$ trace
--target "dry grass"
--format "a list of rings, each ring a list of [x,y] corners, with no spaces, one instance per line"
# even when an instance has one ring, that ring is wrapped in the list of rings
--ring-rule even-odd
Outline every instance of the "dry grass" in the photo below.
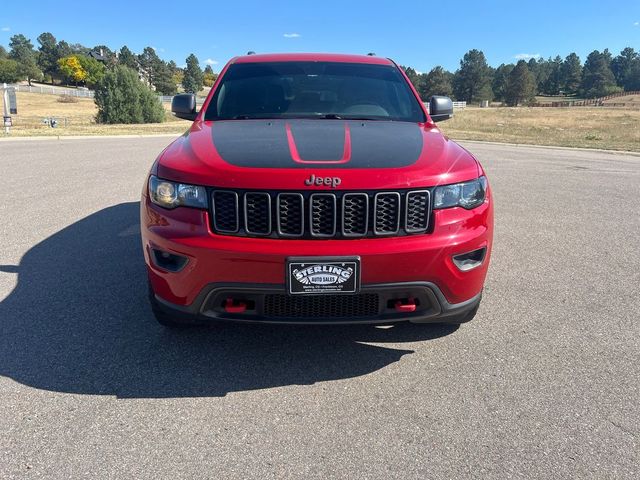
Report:
[[[480,140],[511,143],[594,148],[635,151],[640,151],[640,110],[596,107],[556,108],[471,108],[456,112],[453,119],[439,124],[443,132],[454,139]]]
[[[77,135],[112,135],[127,134],[136,135],[160,133],[173,133],[180,134],[188,128],[189,122],[178,119],[169,113],[169,105],[164,105],[167,110],[166,121],[160,124],[110,125],[96,124],[95,119],[97,110],[93,99],[77,98],[78,102],[72,103],[59,102],[59,96],[33,93],[17,92],[18,115],[13,116],[13,126],[11,130],[11,136],[54,136]],[[52,128],[43,121],[49,118],[55,118],[58,124],[56,128]]]
[[[439,124],[443,131],[453,139],[480,140],[526,144],[596,148],[640,151],[640,109],[630,109],[594,107],[560,108],[522,108],[469,108],[463,111],[457,111],[453,119]],[[114,125],[95,124],[96,107],[92,99],[81,99],[76,103],[60,103],[55,95],[32,94],[18,92],[18,110],[20,114],[15,116],[11,136],[113,135],[124,134],[138,135],[159,133],[180,134],[189,127],[189,122],[175,118],[167,111],[166,122],[158,124]],[[58,128],[51,128],[41,122],[45,117],[55,117],[58,121]],[[628,101],[640,101],[637,95],[633,100],[623,97]]]

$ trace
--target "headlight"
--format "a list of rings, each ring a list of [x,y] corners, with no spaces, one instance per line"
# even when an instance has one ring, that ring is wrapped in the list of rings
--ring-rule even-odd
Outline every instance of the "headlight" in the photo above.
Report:
[[[164,208],[172,209],[181,206],[206,209],[208,204],[206,190],[204,187],[178,183],[164,180],[152,175],[149,179],[149,195],[152,202]]]
[[[472,209],[482,204],[486,198],[487,182],[486,177],[482,176],[475,180],[467,182],[455,184],[436,187],[434,194],[434,209],[440,209],[454,207],[462,207],[466,209]]]

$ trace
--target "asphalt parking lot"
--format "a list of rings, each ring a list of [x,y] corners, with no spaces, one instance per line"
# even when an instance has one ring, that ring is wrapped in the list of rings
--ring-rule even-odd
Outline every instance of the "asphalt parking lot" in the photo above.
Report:
[[[474,321],[457,329],[430,326],[330,327],[234,326],[173,332],[156,325],[147,306],[145,276],[138,236],[138,199],[146,171],[169,137],[0,142],[0,229],[0,478],[510,478],[637,478],[640,474],[640,217],[638,211],[640,157],[619,154],[464,143],[484,164],[495,192],[496,222],[494,254],[482,306]]]

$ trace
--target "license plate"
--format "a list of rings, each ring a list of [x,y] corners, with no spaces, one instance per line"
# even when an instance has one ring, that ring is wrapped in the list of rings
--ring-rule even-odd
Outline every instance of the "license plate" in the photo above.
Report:
[[[287,262],[287,276],[288,292],[293,295],[300,294],[328,294],[355,293],[359,290],[360,278],[360,259],[356,257],[347,258],[290,258]]]

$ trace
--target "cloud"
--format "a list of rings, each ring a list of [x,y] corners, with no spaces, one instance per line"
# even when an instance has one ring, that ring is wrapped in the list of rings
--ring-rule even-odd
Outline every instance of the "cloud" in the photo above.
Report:
[[[161,52],[161,53],[165,51],[165,49],[163,48],[152,46],[151,47],[152,49],[157,52]]]
[[[285,33],[282,35],[286,38],[298,38],[302,36],[301,34],[297,33]]]
[[[7,32],[11,31],[11,28],[7,26],[5,26],[0,28],[0,31]]]
[[[515,54],[514,58],[518,60],[523,60],[538,59],[542,56],[538,53],[534,54],[526,53]]]
[[[632,25],[636,26],[640,26],[640,21],[637,21]]]
[[[219,62],[210,58],[209,58],[205,60],[205,63],[208,65],[215,65],[219,63]]]

